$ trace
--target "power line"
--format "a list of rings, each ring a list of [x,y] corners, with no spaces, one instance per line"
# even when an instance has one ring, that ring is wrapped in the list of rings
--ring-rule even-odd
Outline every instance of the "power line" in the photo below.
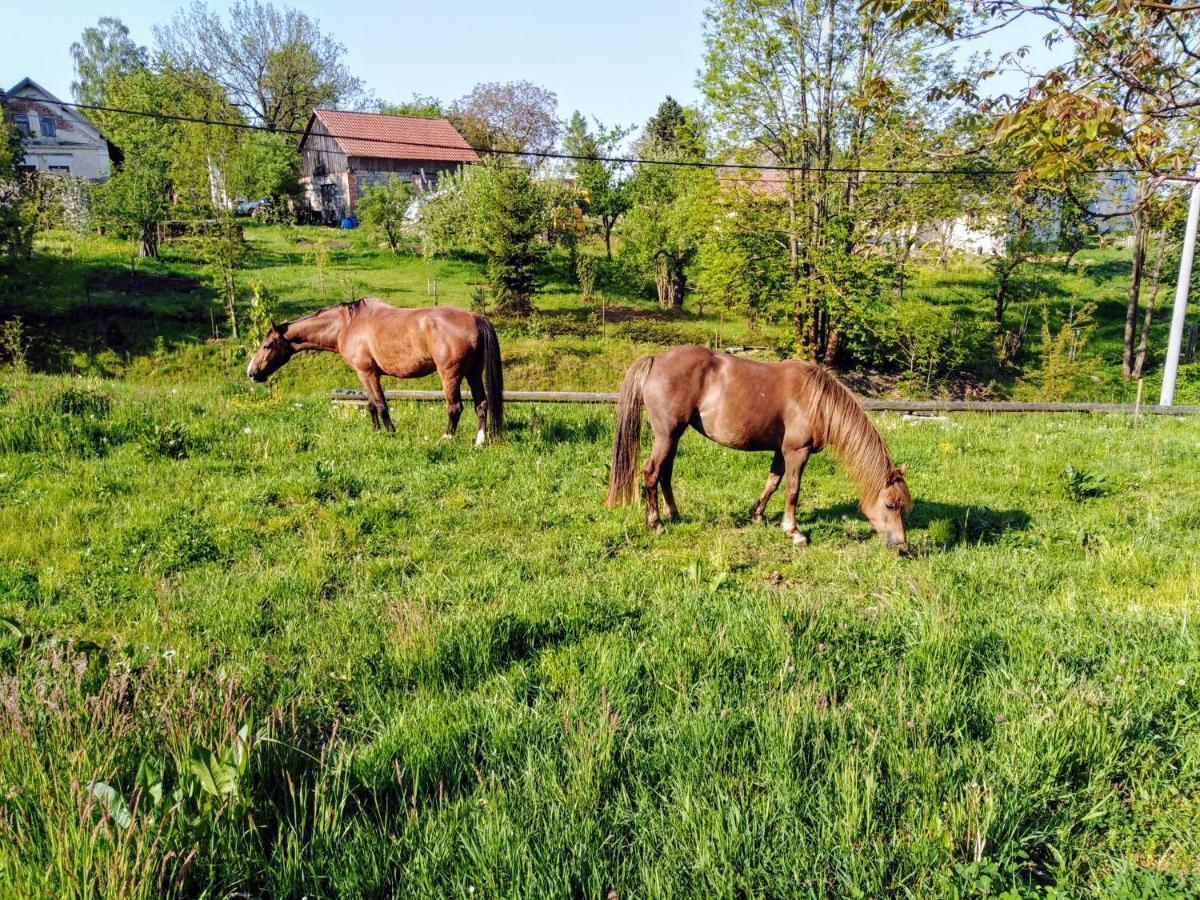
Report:
[[[923,168],[880,168],[866,167],[763,165],[701,160],[664,159],[616,156],[589,156],[551,151],[522,151],[500,148],[472,146],[466,143],[466,148],[481,154],[631,165],[653,165],[673,167],[730,170],[769,171],[820,175],[824,174],[861,175],[989,177],[1014,176],[1020,171],[1013,169]],[[306,135],[307,129],[278,128],[243,122],[234,122],[153,111],[137,110],[93,104],[68,103],[59,101],[60,106],[154,119],[277,134]],[[420,149],[464,150],[464,146],[351,135],[328,134],[330,138]],[[1093,174],[1118,174],[1121,170],[1098,170],[1088,170]]]

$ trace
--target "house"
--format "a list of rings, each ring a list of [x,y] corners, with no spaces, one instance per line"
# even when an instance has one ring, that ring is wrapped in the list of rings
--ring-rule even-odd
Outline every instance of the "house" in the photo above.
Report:
[[[415,195],[435,189],[440,174],[479,161],[479,157],[449,121],[440,119],[314,109],[300,143],[301,164],[300,179],[310,204],[327,223],[334,223],[354,214],[357,201],[367,186],[397,178],[412,184]]]
[[[0,94],[4,117],[14,123],[23,136],[24,160],[17,168],[21,171],[59,174],[96,181],[106,180],[111,174],[114,162],[120,162],[120,151],[105,138],[94,124],[78,111],[65,105],[58,98],[29,78],[25,78],[7,92]]]

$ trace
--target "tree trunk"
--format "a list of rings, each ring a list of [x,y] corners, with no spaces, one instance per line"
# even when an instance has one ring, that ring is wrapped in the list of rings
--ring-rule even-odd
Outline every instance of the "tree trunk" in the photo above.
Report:
[[[680,309],[683,305],[687,286],[686,259],[681,257],[674,257],[673,262],[673,278],[671,286],[671,304],[673,308]]]
[[[1139,210],[1133,214],[1134,240],[1131,279],[1127,295],[1125,322],[1123,340],[1122,373],[1126,379],[1134,378],[1133,369],[1134,340],[1136,321],[1140,297],[1140,291],[1146,252],[1147,230],[1144,212]]]
[[[1006,264],[997,271],[997,285],[994,297],[994,321],[997,326],[1002,326],[1004,314],[1007,305],[1009,286],[1013,268]]]
[[[616,217],[603,216],[602,219],[602,224],[604,232],[605,247],[607,260],[612,261],[611,240],[611,234],[615,225]]]
[[[1161,230],[1152,274],[1150,291],[1146,304],[1140,336],[1133,365],[1132,377],[1136,379],[1142,376],[1148,349],[1149,333],[1152,321],[1152,316],[1160,283],[1160,278],[1167,238],[1166,229]]]
[[[143,222],[141,226],[141,236],[139,254],[142,258],[157,258],[158,254],[159,235],[157,222]]]

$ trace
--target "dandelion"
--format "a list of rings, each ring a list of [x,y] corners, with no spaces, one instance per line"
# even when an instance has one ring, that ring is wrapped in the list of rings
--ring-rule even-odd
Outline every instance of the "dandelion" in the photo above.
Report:
[[[1178,686],[1182,687],[1186,685],[1186,679],[1183,678],[1179,678],[1177,682]]]
[[[723,719],[727,718],[728,714],[728,709],[721,709],[719,713],[719,718]]]
[[[822,642],[817,644],[817,651],[820,653],[824,652],[827,646]]]
[[[175,657],[178,652],[174,649],[167,648],[169,649],[164,650],[162,654],[163,659],[169,660]]]
[[[253,434],[252,433],[252,429],[248,426],[243,429],[243,433],[247,435]]]
[[[911,729],[915,728],[914,720],[910,719],[906,721],[906,728]]]
[[[1127,659],[1124,655],[1119,658],[1119,665],[1123,666],[1127,664]]]

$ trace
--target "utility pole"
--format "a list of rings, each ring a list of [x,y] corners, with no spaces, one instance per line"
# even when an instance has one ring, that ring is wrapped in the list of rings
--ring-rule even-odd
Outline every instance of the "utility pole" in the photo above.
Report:
[[[1196,180],[1192,186],[1188,217],[1183,243],[1173,311],[1159,405],[1164,406],[1173,406],[1175,386],[1180,356],[1190,284],[1190,279],[1197,239],[1198,220],[1200,220],[1200,181]],[[1194,172],[1195,178],[1200,179],[1200,163],[1198,163]]]

